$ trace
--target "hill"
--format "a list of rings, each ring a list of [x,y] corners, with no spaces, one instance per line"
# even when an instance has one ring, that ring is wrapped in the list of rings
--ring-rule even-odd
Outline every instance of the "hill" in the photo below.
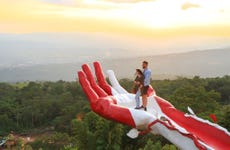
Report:
[[[211,77],[222,76],[230,74],[230,49],[223,49],[221,50],[214,50],[194,51],[185,53],[181,53],[164,55],[160,55],[154,56],[144,57],[125,59],[110,60],[105,66],[108,68],[113,68],[114,71],[117,72],[120,77],[129,77],[133,76],[134,70],[136,68],[141,68],[141,61],[145,60],[149,61],[149,66],[153,73],[153,78],[165,78],[179,76],[192,76]]]
[[[109,69],[113,69],[118,77],[119,78],[133,78],[135,69],[141,67],[141,61],[145,60],[149,61],[151,69],[153,73],[153,79],[163,79],[172,78],[178,76],[184,76],[188,77],[190,76],[213,77],[228,75],[230,74],[230,47],[225,49],[208,50],[200,51],[195,51],[184,53],[178,53],[163,55],[159,55],[143,57],[128,58],[112,59],[102,59],[100,60],[105,70]],[[34,65],[26,66],[14,66],[4,67],[0,69],[0,81],[3,82],[32,81],[42,81],[47,80],[51,81],[62,80],[72,81],[76,79],[77,70],[79,70],[82,63],[81,61],[73,63],[51,64]],[[88,60],[83,63],[93,62]]]

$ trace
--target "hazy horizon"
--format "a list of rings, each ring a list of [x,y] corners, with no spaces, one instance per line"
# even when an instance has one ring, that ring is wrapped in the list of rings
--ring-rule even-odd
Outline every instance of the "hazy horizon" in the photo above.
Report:
[[[124,58],[148,56],[152,56],[166,54],[179,53],[193,51],[215,49],[221,49],[230,47],[230,44],[226,41],[230,41],[230,38],[214,38],[193,36],[167,39],[159,39],[138,37],[116,34],[118,35],[102,33],[87,33],[81,32],[79,33],[41,33],[19,34],[0,34],[0,67],[4,67],[26,65],[46,64],[65,63],[71,63],[88,61],[93,60]]]
[[[109,69],[113,69],[119,79],[124,78],[134,78],[134,73],[136,68],[140,68],[143,60],[149,61],[149,67],[152,71],[152,79],[174,79],[179,76],[188,77],[200,76],[201,77],[221,77],[225,75],[230,75],[229,69],[230,67],[230,46],[229,48],[212,50],[197,51],[182,53],[153,56],[130,58],[125,58],[107,59],[99,60],[103,67],[104,72]],[[32,81],[56,81],[58,80],[75,81],[77,77],[77,71],[81,70],[81,65],[86,63],[92,66],[92,62],[96,60],[94,59],[90,60],[86,60],[72,63],[67,63],[39,64],[21,65],[11,66],[3,68],[0,67],[0,82],[9,82]]]

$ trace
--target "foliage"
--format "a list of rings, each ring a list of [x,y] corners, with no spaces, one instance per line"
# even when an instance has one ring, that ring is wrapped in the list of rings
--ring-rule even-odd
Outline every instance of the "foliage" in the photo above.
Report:
[[[22,88],[9,84],[4,83],[0,83],[0,119],[1,119],[0,123],[2,134],[12,131],[21,131],[33,128],[44,126],[54,126],[59,131],[68,131],[70,127],[70,121],[74,118],[76,114],[84,110],[81,109],[87,104],[85,96],[81,89],[80,85],[77,83],[72,83],[61,81],[55,83],[51,82],[29,82],[27,86],[22,86]]]
[[[167,144],[165,145],[160,149],[163,150],[177,150],[176,146],[171,144]]]
[[[50,149],[50,150],[54,149],[58,150],[59,149],[63,149],[70,145],[70,138],[68,134],[66,133],[60,133],[56,132],[56,133],[50,135],[46,135],[39,138],[34,142],[30,144],[33,149],[41,149],[39,148],[46,149]]]
[[[115,150],[120,149],[121,141],[122,143],[123,129],[123,125],[106,120],[100,117],[94,113],[92,112],[88,112],[90,113],[87,113],[83,119],[84,120],[76,120],[76,119],[72,121],[72,127],[71,134],[74,138],[73,143],[80,149],[102,149]]]
[[[207,82],[206,89],[210,90],[214,90],[220,93],[221,94],[221,98],[219,102],[222,104],[230,104],[230,91],[229,93],[230,89],[230,76],[227,76],[227,75],[221,78],[220,77],[214,78],[212,78],[206,79],[208,83]]]
[[[6,83],[0,83],[0,136],[5,136],[12,132],[29,134],[39,130],[42,134],[42,130],[47,128],[52,129],[49,135],[43,134],[32,143],[25,145],[23,149],[64,149],[68,150],[77,149],[85,150],[96,149],[100,150],[102,149],[117,150],[122,149],[126,150],[139,149],[178,149],[161,136],[149,134],[133,139],[128,138],[126,134],[131,128],[120,124],[106,120],[92,112],[86,97],[81,88],[79,82],[72,82],[58,81],[56,82],[42,82]],[[156,80],[151,83],[158,95],[168,100],[177,108],[187,113],[187,106],[190,106],[198,116],[210,120],[209,114],[215,114],[220,125],[230,131],[230,76],[203,79],[197,76],[191,79],[180,77],[175,80]],[[120,80],[121,85],[129,91],[131,91],[133,85],[133,81],[129,79]],[[23,142],[19,142],[17,146],[23,146]]]
[[[159,141],[154,144],[153,143],[151,139],[150,138],[147,142],[147,143],[144,148],[143,150],[160,150],[162,146],[161,147],[161,142]]]

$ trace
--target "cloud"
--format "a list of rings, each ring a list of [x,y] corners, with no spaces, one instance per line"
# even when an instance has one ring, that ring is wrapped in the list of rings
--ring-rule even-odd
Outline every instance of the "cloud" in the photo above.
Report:
[[[219,12],[221,13],[225,13],[225,10],[224,9],[220,9]]]
[[[81,3],[85,3],[85,2],[87,3],[91,1],[83,0],[39,0],[41,1],[50,3],[59,4],[65,4],[70,5],[78,3],[78,4]],[[92,1],[92,3],[108,2],[109,3],[132,3],[147,2],[152,2],[156,0],[98,0],[96,1]]]
[[[202,7],[198,4],[196,4],[187,2],[185,3],[181,6],[182,11],[183,10],[187,10],[193,8],[200,8]]]
[[[44,3],[59,5],[70,7],[80,8],[87,9],[113,9],[118,6],[114,5],[114,4],[113,0],[112,1],[108,0],[97,0],[93,1],[89,0],[39,0],[42,1]]]
[[[134,5],[141,2],[152,2],[156,0],[38,0],[44,4],[47,4],[51,6],[59,6],[68,7],[72,9],[73,8],[80,9],[85,11],[90,10],[100,10],[98,11],[105,10],[124,10],[128,8],[129,8],[130,5]]]
[[[67,5],[72,5],[76,3],[76,0],[40,0],[40,1],[48,3],[56,4]]]
[[[156,0],[106,0],[107,2],[120,3],[133,3],[146,2],[152,2]]]

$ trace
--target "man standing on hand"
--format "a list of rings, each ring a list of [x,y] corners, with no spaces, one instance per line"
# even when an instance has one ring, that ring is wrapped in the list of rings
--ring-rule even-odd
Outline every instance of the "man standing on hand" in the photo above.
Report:
[[[142,66],[144,70],[143,69],[144,79],[144,85],[142,91],[142,109],[143,107],[145,111],[147,111],[147,107],[146,109],[147,103],[147,93],[149,88],[151,77],[151,71],[148,67],[148,63],[147,61],[143,61],[142,64]]]

